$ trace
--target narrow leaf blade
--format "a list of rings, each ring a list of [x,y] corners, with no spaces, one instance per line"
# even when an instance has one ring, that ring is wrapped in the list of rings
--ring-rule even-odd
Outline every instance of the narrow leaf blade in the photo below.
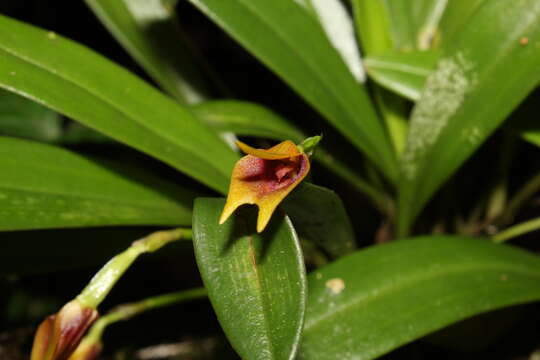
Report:
[[[293,359],[298,345],[305,309],[306,285],[304,264],[295,232],[289,220],[281,214],[275,214],[268,228],[260,235],[255,234],[255,225],[253,208],[242,208],[249,211],[235,216],[222,225],[218,225],[218,219],[225,202],[221,199],[202,198],[195,201],[193,223],[195,252],[200,271],[216,314],[230,342],[243,359]]]
[[[129,175],[114,170],[114,164],[101,164],[66,150],[49,145],[6,137],[0,137],[0,167],[2,171],[0,178],[0,231],[12,230],[115,225],[189,225],[191,221],[191,203],[196,195],[171,184],[131,169]]]
[[[343,258],[309,275],[308,309],[299,359],[348,359],[352,358],[373,359],[436,330],[476,314],[507,306],[540,300],[540,259],[535,255],[507,246],[496,245],[482,239],[454,237],[420,237],[367,249]]]
[[[86,48],[52,33],[44,31],[0,15],[0,28],[4,36],[0,37],[0,86],[41,103],[117,140],[155,157],[180,170],[218,191],[226,192],[230,171],[237,157],[215,133],[197,121],[189,111],[125,70]]]

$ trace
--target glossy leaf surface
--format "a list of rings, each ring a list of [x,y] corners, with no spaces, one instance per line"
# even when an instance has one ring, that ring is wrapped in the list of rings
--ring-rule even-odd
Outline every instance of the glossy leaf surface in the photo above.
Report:
[[[2,171],[0,178],[0,230],[12,230],[66,227],[117,225],[189,225],[191,221],[191,204],[195,195],[171,184],[136,171],[122,172],[123,167],[116,167],[110,163],[100,163],[69,151],[49,145],[6,137],[0,137],[0,167]]]
[[[282,214],[276,213],[266,230],[261,235],[255,232],[255,216],[254,208],[244,208],[222,225],[218,225],[218,219],[225,203],[223,199],[198,198],[195,203],[193,220],[194,244],[197,261],[205,286],[208,290],[210,299],[222,327],[232,345],[243,359],[293,359],[297,349],[305,311],[306,284],[304,264],[297,237],[289,220]]]
[[[219,0],[189,0],[194,4],[235,38],[275,72],[309,102],[373,161],[392,180],[397,179],[396,161],[389,138],[379,121],[364,87],[355,80],[335,49],[331,44],[317,20],[299,4],[290,0],[262,0],[258,1],[242,0],[223,1]]]
[[[117,140],[155,157],[219,191],[226,192],[230,171],[237,157],[230,148],[209,129],[197,121],[189,111],[125,70],[86,48],[61,37],[55,33],[47,32],[2,16],[0,20],[0,28],[4,36],[0,37],[0,86],[41,103]]]
[[[472,238],[450,237],[420,237],[372,247],[340,259],[333,263],[310,274],[308,278],[309,289],[308,306],[299,359],[373,359],[398,347],[455,322],[474,315],[507,306],[540,300],[540,257],[508,246],[496,245],[486,240]]]
[[[315,243],[319,245],[335,258],[349,253],[355,249],[355,240],[353,228],[342,201],[337,194],[330,190],[310,183],[304,182],[288,196],[283,204],[284,209],[291,220],[299,236]]]
[[[425,89],[413,112],[406,148],[402,158],[403,179],[400,185],[398,231],[401,235],[406,234],[413,220],[433,194],[503,121],[537,84],[540,79],[540,72],[537,71],[540,57],[540,48],[538,41],[540,34],[540,3],[533,0],[502,0],[484,3],[461,30],[458,37],[446,48],[435,72],[428,78]]]
[[[121,0],[84,0],[113,35],[136,60],[163,88],[177,99],[185,103],[192,103],[205,99],[208,95],[209,91],[207,82],[194,60],[190,50],[186,45],[181,31],[174,16],[174,7],[170,8],[160,0],[129,1]]]
[[[440,53],[436,51],[416,51],[404,53],[394,52],[389,52],[379,55],[367,57],[364,62],[369,76],[379,84],[384,87],[402,96],[414,101],[419,99],[427,78],[434,70]]]

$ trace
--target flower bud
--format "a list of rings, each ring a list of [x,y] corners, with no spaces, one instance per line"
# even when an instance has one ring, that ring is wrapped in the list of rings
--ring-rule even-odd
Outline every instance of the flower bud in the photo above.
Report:
[[[79,301],[73,300],[65,305],[59,312],[46,318],[40,325],[35,336],[31,356],[31,360],[67,360],[78,345],[89,326],[97,319],[98,315],[97,311],[93,308],[82,306]]]

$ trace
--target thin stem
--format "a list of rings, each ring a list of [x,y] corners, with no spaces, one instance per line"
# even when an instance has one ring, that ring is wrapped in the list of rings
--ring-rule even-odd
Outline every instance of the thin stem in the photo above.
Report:
[[[536,230],[540,230],[540,218],[535,218],[537,219],[530,220],[510,227],[496,234],[492,237],[493,242],[497,243],[501,243],[508,240]]]
[[[95,309],[101,303],[124,273],[139,256],[144,253],[151,253],[159,249],[168,243],[182,239],[191,239],[192,233],[190,229],[171,229],[173,230],[158,231],[132,243],[128,249],[112,258],[108,263],[101,268],[77,298],[82,305]]]
[[[197,288],[188,290],[165,294],[148,298],[141,301],[120,305],[108,313],[97,320],[88,333],[84,340],[86,342],[93,343],[97,343],[101,341],[102,334],[107,326],[116,322],[128,320],[135,316],[150,310],[177,304],[186,301],[207,297],[207,290],[204,288]]]

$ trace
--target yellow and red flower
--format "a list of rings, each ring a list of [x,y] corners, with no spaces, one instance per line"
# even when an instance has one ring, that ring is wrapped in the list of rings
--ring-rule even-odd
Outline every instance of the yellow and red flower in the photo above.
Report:
[[[268,149],[256,149],[237,140],[238,146],[246,155],[237,162],[233,170],[227,200],[219,221],[220,224],[224,223],[237,208],[244,204],[256,204],[259,209],[257,224],[257,232],[262,232],[268,223],[274,211],[279,204],[306,176],[310,169],[309,156],[292,141],[288,140]]]

